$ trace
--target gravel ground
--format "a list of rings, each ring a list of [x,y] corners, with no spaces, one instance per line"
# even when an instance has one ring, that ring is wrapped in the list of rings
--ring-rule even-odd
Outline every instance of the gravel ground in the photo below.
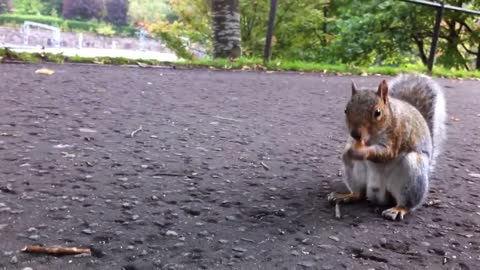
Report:
[[[480,166],[478,162],[480,139],[480,81],[437,80],[445,87],[449,113],[449,140],[431,182],[431,190],[426,204],[402,222],[393,222],[383,219],[378,208],[364,203],[342,206],[343,219],[337,220],[326,198],[328,192],[345,190],[341,182],[339,158],[345,136],[343,110],[350,93],[350,77],[319,74],[235,72],[198,70],[147,69],[120,67],[77,65],[30,65],[0,64],[0,269],[159,269],[480,269]],[[62,256],[38,255],[19,252],[24,246],[34,244],[92,247],[93,256]],[[359,86],[376,86],[383,77],[354,77]],[[52,68],[57,72],[50,76],[35,74],[35,70],[42,67]]]

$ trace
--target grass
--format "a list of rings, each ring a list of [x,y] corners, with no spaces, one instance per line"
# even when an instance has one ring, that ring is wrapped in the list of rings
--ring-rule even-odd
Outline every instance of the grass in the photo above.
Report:
[[[427,68],[421,64],[413,64],[401,66],[382,66],[360,67],[351,65],[339,64],[327,64],[297,61],[291,61],[273,60],[264,66],[263,60],[257,59],[242,58],[232,62],[225,59],[211,60],[183,61],[184,65],[196,66],[200,67],[205,66],[218,69],[232,69],[255,70],[286,71],[309,72],[320,72],[339,73],[349,75],[371,75],[375,74],[388,75],[397,75],[401,73],[415,72],[427,74]],[[480,71],[456,70],[448,69],[441,67],[434,67],[433,72],[431,76],[437,77],[454,78],[480,78]]]
[[[253,58],[242,58],[232,61],[225,59],[209,60],[209,59],[181,61],[177,62],[163,62],[154,60],[102,57],[95,57],[95,58],[75,56],[65,56],[61,54],[14,52],[6,48],[0,48],[0,61],[5,62],[11,61],[31,63],[51,62],[56,63],[85,63],[98,64],[121,65],[140,65],[163,66],[174,66],[192,68],[203,68],[229,70],[244,70],[279,71],[314,72],[334,73],[348,75],[362,75],[362,76],[379,74],[384,75],[396,75],[401,73],[412,72],[427,73],[427,68],[420,64],[414,64],[396,67],[386,66],[359,67],[351,65],[337,64],[338,65],[296,61],[271,60],[266,66],[261,59]],[[454,78],[480,78],[480,71],[454,70],[441,67],[435,67],[431,75],[435,77]]]

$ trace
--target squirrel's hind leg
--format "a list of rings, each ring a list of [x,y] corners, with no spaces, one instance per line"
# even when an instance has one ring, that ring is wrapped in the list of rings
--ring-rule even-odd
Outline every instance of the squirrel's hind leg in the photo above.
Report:
[[[429,157],[423,153],[411,152],[404,156],[394,168],[387,178],[386,181],[386,189],[392,195],[396,202],[396,206],[382,212],[382,216],[388,219],[395,220],[399,219],[403,220],[404,216],[418,208],[423,202],[428,192],[429,170]]]
[[[345,153],[342,158],[343,162],[343,180],[349,191],[349,193],[337,193],[333,192],[328,195],[328,201],[331,203],[350,203],[366,199],[367,173],[367,164],[363,161],[355,161],[349,158]]]

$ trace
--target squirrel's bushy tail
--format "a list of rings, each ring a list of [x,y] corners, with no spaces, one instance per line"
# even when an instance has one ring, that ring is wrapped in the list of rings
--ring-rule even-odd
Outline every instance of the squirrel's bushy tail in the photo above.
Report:
[[[418,74],[405,74],[398,76],[389,82],[389,91],[393,97],[406,101],[418,109],[425,119],[430,130],[433,146],[433,150],[431,162],[431,171],[433,171],[435,166],[436,160],[438,156],[443,150],[443,144],[446,138],[446,119],[447,115],[446,110],[446,103],[442,87],[439,84],[429,77]]]

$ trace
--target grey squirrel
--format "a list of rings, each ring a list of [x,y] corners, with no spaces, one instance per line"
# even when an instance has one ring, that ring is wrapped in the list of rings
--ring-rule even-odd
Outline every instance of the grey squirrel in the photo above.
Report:
[[[388,83],[384,80],[380,83],[377,90],[358,89],[353,80],[351,97],[345,109],[345,116],[349,134],[342,156],[344,181],[350,192],[346,194],[332,193],[328,195],[328,200],[333,203],[347,203],[366,199],[376,204],[384,205],[394,202],[394,207],[384,210],[381,216],[391,220],[403,220],[404,216],[418,208],[424,201],[428,192],[429,184],[429,178],[435,167],[437,157],[441,153],[446,136],[446,103],[443,90],[434,80],[427,76],[414,74],[401,74]]]

